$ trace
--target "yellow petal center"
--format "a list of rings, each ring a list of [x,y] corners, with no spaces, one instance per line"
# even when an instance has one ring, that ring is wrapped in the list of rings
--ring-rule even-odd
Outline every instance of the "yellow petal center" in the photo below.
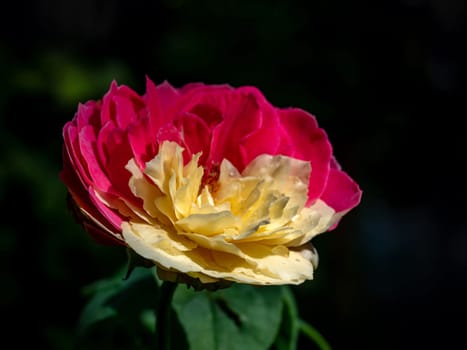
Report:
[[[337,220],[334,210],[319,200],[310,207],[305,207],[311,167],[308,162],[284,156],[259,155],[240,173],[226,158],[221,162],[218,178],[208,183],[203,182],[204,169],[198,163],[200,154],[195,155],[187,164],[183,164],[183,149],[175,142],[164,142],[155,158],[148,162],[143,174],[133,159],[128,163],[127,168],[132,174],[129,185],[134,195],[142,199],[144,208],[134,210],[140,219],[122,223],[122,229],[125,242],[139,254],[154,261],[159,267],[184,273],[201,280],[211,281],[221,279],[253,284],[297,284],[312,278],[317,259],[316,253],[309,242],[315,235],[325,231]]]

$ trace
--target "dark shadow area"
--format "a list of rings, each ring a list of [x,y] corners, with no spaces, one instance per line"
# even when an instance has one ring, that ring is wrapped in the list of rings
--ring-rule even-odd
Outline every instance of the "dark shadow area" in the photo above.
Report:
[[[297,106],[314,113],[333,144],[335,154],[345,170],[359,183],[364,192],[361,205],[348,214],[337,229],[313,240],[321,259],[314,280],[293,288],[299,301],[301,315],[323,333],[335,349],[446,349],[461,343],[466,303],[467,234],[466,203],[467,189],[464,164],[467,159],[465,86],[466,70],[466,7],[462,0],[340,1],[226,1],[141,1],[13,1],[0,12],[0,204],[1,312],[7,326],[3,341],[12,341],[17,348],[33,341],[35,348],[72,349],[75,323],[83,304],[82,287],[112,273],[126,261],[125,250],[96,245],[73,220],[66,206],[66,192],[57,175],[61,167],[62,126],[75,114],[78,103],[102,97],[113,79],[143,94],[146,74],[158,84],[166,79],[176,87],[193,81],[257,86],[272,104],[280,107]]]

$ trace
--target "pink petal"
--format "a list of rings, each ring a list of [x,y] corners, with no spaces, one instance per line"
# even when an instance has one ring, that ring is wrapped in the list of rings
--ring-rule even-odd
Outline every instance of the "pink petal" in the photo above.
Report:
[[[334,169],[341,170],[341,167],[336,158],[334,156],[331,158],[331,162],[330,165],[331,169]]]
[[[210,129],[212,129],[218,124],[222,121],[222,113],[220,110],[213,106],[205,104],[198,104],[193,107],[189,112],[196,115],[203,120],[205,125]]]
[[[65,156],[64,161],[64,166],[59,175],[61,179],[67,187],[74,203],[78,208],[72,210],[77,216],[76,218],[93,237],[96,241],[111,244],[123,244],[123,243],[98,226],[81,213],[80,208],[84,209],[88,213],[94,217],[98,222],[108,230],[112,232],[115,228],[100,212],[92,202],[87,188],[84,187],[70,163],[68,157]]]
[[[157,87],[157,91],[161,105],[161,107],[162,111],[166,111],[171,104],[172,106],[179,97],[179,93],[178,90],[173,87],[168,81],[163,81],[163,83],[159,84]]]
[[[194,84],[196,85],[189,84],[180,90],[185,91],[171,108],[169,112],[176,114],[186,112],[194,112],[194,109],[198,106],[209,106],[213,110],[219,111],[220,115],[223,116],[230,105],[229,101],[232,97],[232,94],[236,91],[228,85],[210,85]],[[204,119],[203,115],[197,114]]]
[[[104,172],[112,185],[108,188],[108,192],[116,196],[120,196],[128,200],[133,203],[136,199],[129,189],[128,183],[131,175],[125,168],[129,160],[134,157],[133,151],[128,141],[126,131],[116,128],[114,122],[109,120],[103,127],[100,132],[97,139],[97,147],[100,163]]]
[[[187,156],[191,158],[195,153],[202,152],[200,163],[204,165],[209,155],[209,148],[211,135],[210,129],[203,119],[194,114],[189,113],[185,113],[179,116],[178,116],[174,123],[181,134],[186,148]]]
[[[77,173],[81,182],[86,186],[91,183],[91,178],[87,168],[84,167],[85,162],[81,154],[78,137],[78,133],[77,129],[72,122],[69,122],[64,125],[63,132],[64,144],[66,152],[67,158],[70,163],[70,167],[72,167]]]
[[[357,183],[350,178],[345,172],[335,169],[331,169],[329,173],[328,179],[325,190],[320,198],[337,212],[343,212],[351,209],[358,205],[361,199],[362,193]]]
[[[96,141],[98,155],[100,163],[103,164],[104,168],[105,168],[109,158],[112,154],[112,150],[108,143],[111,133],[115,131],[116,127],[114,121],[108,120],[103,126],[100,130],[97,136],[97,143]]]
[[[105,219],[105,221],[98,221],[104,224],[106,220],[112,227],[111,232],[121,232],[121,225],[123,221],[123,217],[118,214],[118,212],[110,208],[100,200],[97,196],[93,187],[88,187],[88,191],[91,201],[99,212]]]
[[[110,181],[105,174],[99,161],[96,156],[97,152],[96,145],[96,136],[94,130],[91,126],[85,126],[80,130],[79,137],[79,142],[80,150],[92,180],[96,188],[100,189],[102,191],[108,191],[111,185]]]
[[[117,93],[118,87],[116,82],[115,80],[111,82],[111,83],[109,91],[105,94],[102,100],[101,119],[101,125],[105,125],[109,120],[114,120],[113,116],[115,113],[115,107],[113,101],[113,96]]]
[[[242,160],[240,169],[242,169],[258,156],[264,154],[276,155],[278,147],[280,143],[281,134],[278,128],[269,127],[271,128],[262,128],[257,130],[246,137],[240,142],[239,149],[241,156]]]
[[[185,85],[178,90],[181,97],[187,99],[181,104],[185,104],[188,100],[193,100],[193,96],[198,95],[196,96],[209,95],[217,92],[221,92],[227,94],[233,92],[235,89],[231,86],[227,84],[214,84],[208,85],[201,83],[190,83]]]
[[[125,129],[132,123],[137,119],[137,112],[131,100],[123,96],[116,96],[112,98],[115,105],[115,117],[117,124],[120,129]]]
[[[164,125],[158,130],[156,137],[157,143],[160,144],[165,141],[171,141],[175,142],[181,146],[185,148],[186,148],[179,130],[171,123],[168,123]],[[183,153],[186,154],[186,152]]]
[[[126,85],[120,85],[117,90],[118,92],[118,96],[120,96],[131,101],[134,106],[136,107],[136,109],[144,108],[145,104],[141,96],[132,89]]]
[[[92,223],[87,222],[83,222],[84,229],[86,230],[94,240],[96,242],[103,245],[115,246],[116,245],[125,245],[124,241],[119,239]]]
[[[231,96],[226,96],[223,94],[218,96],[219,100],[218,103],[224,115],[224,120],[213,131],[213,135],[211,143],[211,152],[208,160],[208,164],[220,164],[224,158],[228,159],[240,171],[247,165],[243,163],[239,147],[243,139],[249,134],[255,131],[260,127],[262,122],[259,107],[254,95],[250,94],[228,94]]]
[[[105,172],[111,183],[111,187],[109,192],[119,197],[122,197],[134,202],[136,199],[130,190],[128,185],[131,174],[125,168],[129,160],[133,157],[133,153],[127,141],[127,137],[125,132],[115,128],[112,133],[110,133],[107,143],[110,155],[107,160],[105,166]]]
[[[89,101],[84,104],[80,103],[78,105],[78,109],[75,115],[75,119],[78,130],[85,126],[90,124],[97,128],[100,126],[99,114],[100,112],[100,103],[93,101]]]
[[[149,116],[149,126],[153,135],[156,135],[160,127],[170,122],[173,118],[173,112],[168,112],[169,106],[173,105],[178,96],[178,92],[168,82],[164,81],[161,85],[157,86],[148,78],[146,78],[146,93],[143,97]]]
[[[236,92],[241,95],[245,95],[253,97],[261,110],[261,111],[269,113],[273,112],[273,107],[267,100],[260,90],[253,86],[243,86],[236,89]],[[267,121],[267,119],[264,120]]]
[[[66,185],[69,192],[79,194],[86,194],[86,192],[82,190],[87,187],[88,183],[83,182],[72,162],[65,148],[64,147],[63,151],[63,167],[59,174],[61,181]]]
[[[154,157],[157,151],[157,146],[155,138],[155,134],[152,134],[149,128],[149,120],[147,116],[140,119],[138,123],[131,125],[128,130],[128,141],[132,150],[135,159],[139,167],[143,170],[145,167],[145,163]]]
[[[105,95],[102,102],[101,121],[101,125],[104,125],[107,121],[112,120],[116,121],[118,125],[124,128],[138,115],[138,111],[145,106],[143,101],[139,95],[129,87],[125,85],[118,86],[116,82],[113,80],[109,91]]]
[[[242,91],[249,91],[254,94],[257,101],[260,107],[261,126],[260,127],[244,137],[240,144],[240,150],[242,157],[243,166],[248,165],[253,159],[262,154],[277,155],[282,135],[280,122],[278,112],[261,94],[256,88],[245,87]]]
[[[186,94],[196,89],[198,89],[206,87],[207,85],[203,83],[199,82],[193,82],[195,83],[190,83],[186,84],[183,86],[178,90],[180,95]]]
[[[332,150],[326,134],[321,128],[319,128],[314,116],[300,109],[293,108],[280,110],[280,117],[283,129],[283,140],[278,151],[279,153],[299,159],[304,160],[309,160],[312,168],[310,179],[307,204],[311,203],[318,198],[323,193],[329,172]]]

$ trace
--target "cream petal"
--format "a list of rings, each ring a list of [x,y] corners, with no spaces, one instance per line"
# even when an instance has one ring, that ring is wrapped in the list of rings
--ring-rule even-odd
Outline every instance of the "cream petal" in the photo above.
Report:
[[[246,246],[242,250],[248,260],[232,254],[199,248],[187,249],[186,242],[175,242],[168,237],[166,231],[158,229],[150,225],[124,222],[122,226],[125,242],[138,254],[156,263],[166,269],[172,269],[183,273],[194,274],[201,273],[211,278],[224,279],[242,283],[265,285],[280,284],[298,284],[312,277],[312,266],[310,262],[306,264],[306,259],[299,252],[289,251],[288,257],[284,257],[283,253],[277,255],[277,248],[273,248],[268,252],[269,256],[265,255],[264,249],[258,252],[257,246],[251,256]],[[290,262],[286,271],[280,271],[281,267],[287,265],[286,261]],[[258,266],[252,266],[252,262]],[[301,272],[294,271],[300,269]]]
[[[198,167],[191,173],[189,178],[186,178],[186,182],[176,191],[173,197],[177,218],[182,218],[191,214],[191,210],[193,205],[196,201],[201,183],[201,180],[203,175],[203,171],[201,167]]]
[[[274,230],[265,229],[263,231],[261,227],[253,234],[247,235],[239,235],[232,238],[237,243],[261,242],[263,244],[270,245],[279,244],[281,245],[293,239],[303,236],[303,233],[290,227],[281,227]]]
[[[313,245],[309,242],[297,248],[292,248],[292,250],[300,253],[303,257],[311,262],[315,270],[317,269],[319,262],[319,257],[318,253]]]
[[[147,215],[151,222],[146,223],[126,222],[122,225],[124,238],[128,245],[139,254],[154,261],[161,269],[180,272],[209,283],[221,279],[237,282],[262,285],[275,284],[298,284],[313,277],[313,270],[317,263],[317,255],[307,242],[317,234],[326,231],[337,219],[335,212],[323,202],[318,201],[310,208],[304,208],[307,198],[308,182],[311,169],[309,162],[282,156],[261,155],[247,166],[241,174],[229,161],[223,160],[216,186],[207,185],[200,189],[204,171],[198,164],[200,154],[196,155],[183,167],[183,148],[172,142],[164,142],[160,147],[159,154],[148,163],[143,175],[133,160],[127,167],[132,174],[129,185],[136,197],[143,197],[143,215]]]
[[[174,142],[163,142],[160,146],[159,152],[156,157],[146,163],[145,174],[159,187],[161,191],[167,195],[174,195],[174,191],[178,188],[183,185],[182,182],[184,178],[183,174],[184,170],[182,153],[184,149]],[[199,156],[196,156],[191,160],[197,162]]]
[[[293,221],[291,226],[303,232],[303,236],[290,242],[288,246],[300,246],[310,241],[315,236],[328,230],[333,224],[339,220],[340,215],[335,213],[333,209],[320,200],[318,200],[310,207],[302,209],[300,215]]]
[[[226,279],[246,283],[255,283],[255,278],[247,276],[250,269],[244,260],[227,253],[227,256],[237,260],[232,264],[233,268],[218,265],[216,261],[221,261],[225,264],[232,260],[228,258],[219,259],[219,254],[208,250],[199,248],[185,251],[183,252],[173,245],[173,243],[167,236],[165,231],[157,229],[151,226],[124,222],[122,225],[124,241],[138,254],[152,261],[168,270],[174,270],[192,275],[203,274],[211,278],[220,279]],[[212,257],[216,254],[216,260]]]
[[[291,192],[306,194],[310,177],[311,170],[311,166],[310,162],[283,156],[260,155],[256,158],[243,170],[242,175],[245,176],[253,176],[263,178],[270,177],[274,179],[275,189],[278,189],[285,193]]]
[[[224,252],[236,255],[243,257],[243,253],[238,247],[238,246],[226,240],[226,238],[222,235],[213,236],[211,237],[196,233],[183,233],[184,236],[197,243],[198,245],[211,250]]]
[[[205,214],[194,214],[180,220],[176,222],[177,227],[186,232],[194,232],[210,236],[218,234],[223,232],[226,228],[235,227],[237,223],[236,217],[232,215],[231,211],[221,211],[221,212]]]
[[[279,255],[270,256],[268,261],[264,260],[255,266],[240,258],[234,255],[221,252],[212,252],[215,262],[231,272],[215,273],[218,277],[240,283],[245,283],[259,285],[272,285],[299,284],[308,279],[312,279],[313,275],[313,265],[298,252],[289,252],[289,259]],[[276,268],[280,270],[284,265],[289,267],[287,271],[282,271],[278,274],[273,272]],[[291,258],[300,261],[300,263],[290,261]],[[271,266],[263,266],[266,264],[271,264]],[[212,273],[210,270],[204,273]]]
[[[116,197],[105,192],[100,192],[99,190],[95,189],[94,189],[94,193],[97,199],[109,208],[116,209],[121,215],[129,217],[134,216],[134,213],[126,204],[120,197]]]
[[[217,203],[222,203],[229,200],[235,204],[239,204],[245,201],[252,191],[256,189],[259,182],[261,182],[261,179],[253,177],[242,177],[237,170],[228,160],[224,159],[221,164],[218,182],[218,188],[215,194],[215,199]],[[240,209],[233,208],[235,215]]]
[[[209,187],[204,187],[197,199],[196,203],[198,208],[211,208],[215,206],[214,200],[208,188]]]
[[[173,169],[177,167],[180,162],[181,154],[179,147],[176,143],[172,142],[165,142],[160,145],[159,152],[155,158],[146,163],[145,172],[151,179],[159,188],[164,194],[169,194],[169,189],[168,185],[169,179],[172,175]]]
[[[262,285],[282,284],[282,281],[274,277],[257,270],[253,267],[245,260],[237,256],[223,252],[212,252],[212,257],[216,264],[225,270],[221,272],[214,273],[218,277],[240,283],[244,283]],[[213,274],[213,271],[206,271],[205,273]]]
[[[218,282],[219,280],[218,278],[214,278],[207,275],[203,273],[199,272],[194,272],[190,273],[186,273],[191,277],[196,278],[200,280],[201,283],[206,284]]]
[[[122,225],[122,231],[127,233],[129,237],[133,235],[137,237],[142,241],[149,245],[157,245],[163,242],[169,242],[171,246],[175,249],[180,252],[189,251],[197,247],[197,244],[190,240],[184,237],[174,233],[171,233],[154,224],[150,224],[130,222],[124,222]]]
[[[160,217],[161,213],[160,212],[155,205],[155,199],[160,196],[161,193],[157,187],[152,184],[146,179],[133,158],[127,163],[126,169],[129,170],[132,175],[129,181],[129,186],[132,193],[137,197],[143,200],[143,209],[152,217]]]
[[[167,196],[162,196],[155,198],[154,203],[157,209],[163,214],[162,216],[169,220],[172,224],[177,221],[176,214],[175,216],[174,206],[171,198]]]
[[[240,247],[243,252],[249,258],[246,258],[249,263],[255,263],[256,265],[255,271],[259,270],[263,272],[268,271],[279,280],[283,281],[283,283],[290,283],[295,284],[300,283],[307,279],[312,279],[314,269],[311,261],[298,251],[289,250],[287,257],[282,254],[278,254],[273,251],[278,248],[265,245],[255,244],[250,244],[248,245],[240,245]]]
[[[125,241],[131,249],[145,258],[153,261],[167,269],[173,269],[184,272],[189,271],[201,271],[201,267],[192,261],[185,253],[195,248],[195,244],[191,242],[192,246],[182,243],[178,243],[168,238],[167,232],[150,225],[144,225],[127,222],[122,223],[122,231]]]
[[[269,207],[269,218],[270,216],[272,222],[274,222],[280,220],[283,216],[284,210],[289,201],[289,197],[283,196],[281,196],[273,201]]]

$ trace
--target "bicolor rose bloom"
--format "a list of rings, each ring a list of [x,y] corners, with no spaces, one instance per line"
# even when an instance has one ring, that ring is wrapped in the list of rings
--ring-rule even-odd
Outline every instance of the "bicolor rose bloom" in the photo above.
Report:
[[[278,108],[269,103],[258,89],[248,86],[235,88],[228,85],[189,84],[177,89],[165,82],[157,86],[147,78],[146,92],[140,95],[127,86],[113,82],[101,100],[79,104],[75,117],[64,126],[63,168],[60,175],[67,188],[84,227],[97,241],[125,246],[156,265],[162,277],[168,279],[181,275],[204,284],[226,281],[262,285],[299,284],[313,277],[313,272],[317,265],[317,254],[311,243],[312,237],[336,227],[341,217],[360,202],[361,189],[341,168],[335,159],[326,133],[318,125],[314,116],[300,108]]]

